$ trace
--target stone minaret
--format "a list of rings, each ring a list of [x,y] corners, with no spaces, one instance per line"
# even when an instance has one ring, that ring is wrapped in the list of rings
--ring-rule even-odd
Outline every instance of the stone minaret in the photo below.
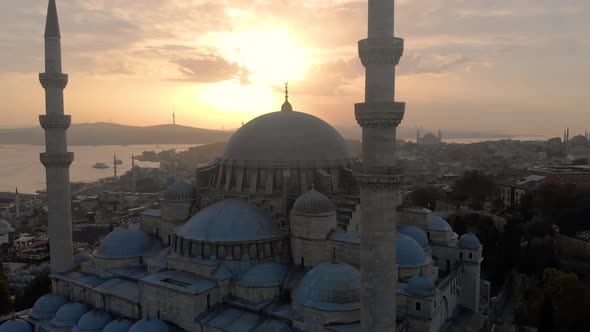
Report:
[[[365,93],[365,103],[355,104],[355,113],[357,121],[362,128],[362,168],[355,171],[361,190],[361,306],[361,331],[395,331],[396,321],[396,290],[397,277],[395,236],[397,219],[396,206],[399,199],[398,187],[401,175],[395,154],[396,129],[404,115],[405,103],[395,102],[395,68],[403,53],[403,39],[394,37],[394,0],[368,0],[368,38],[359,42],[359,56],[366,70]]]
[[[45,90],[46,100],[46,115],[40,115],[40,123],[45,131],[46,153],[41,153],[40,158],[46,169],[50,255],[52,271],[56,273],[69,271],[73,266],[71,203],[69,167],[74,158],[73,153],[67,151],[67,136],[66,131],[70,125],[72,118],[68,115],[64,115],[63,91],[68,81],[68,76],[62,72],[60,34],[56,5],[55,0],[49,0],[45,33],[45,72],[39,75],[41,84]]]
[[[20,199],[18,189],[18,187],[16,187],[15,195],[15,199],[16,217],[19,218],[20,218]]]
[[[132,189],[132,193],[136,193],[136,182],[135,165],[135,158],[133,153],[132,155],[132,169],[131,167],[132,183],[131,185]]]
[[[114,154],[113,162],[114,170],[114,178],[116,179],[118,175],[117,172],[117,161],[116,154]]]

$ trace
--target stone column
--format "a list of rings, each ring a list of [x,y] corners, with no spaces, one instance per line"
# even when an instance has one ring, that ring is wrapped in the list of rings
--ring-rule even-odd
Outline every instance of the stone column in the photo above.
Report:
[[[365,103],[355,104],[355,113],[357,121],[362,128],[362,167],[354,171],[361,189],[361,299],[361,331],[396,331],[396,292],[397,274],[395,245],[397,188],[400,181],[401,173],[397,165],[395,150],[396,129],[403,117],[405,104],[395,102],[395,68],[403,52],[403,40],[394,37],[394,0],[369,0],[368,38],[359,42],[359,55],[366,72]]]
[[[67,136],[66,131],[69,127],[71,122],[70,116],[64,114],[63,91],[68,83],[68,76],[62,72],[61,59],[61,50],[59,25],[55,0],[49,0],[45,34],[45,72],[39,75],[41,84],[45,90],[46,102],[46,114],[39,117],[41,126],[45,131],[46,152],[40,154],[40,159],[46,169],[50,256],[52,272],[57,273],[69,271],[73,266],[71,202],[69,167],[73,160],[73,153],[67,151]]]

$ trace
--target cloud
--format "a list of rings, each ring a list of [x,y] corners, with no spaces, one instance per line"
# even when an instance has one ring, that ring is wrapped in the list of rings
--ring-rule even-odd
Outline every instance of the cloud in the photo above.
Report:
[[[180,80],[192,82],[206,83],[217,82],[238,78],[243,74],[242,70],[238,64],[229,62],[220,56],[212,55],[211,56],[192,58],[180,58],[172,60],[171,62],[177,65],[182,75]]]

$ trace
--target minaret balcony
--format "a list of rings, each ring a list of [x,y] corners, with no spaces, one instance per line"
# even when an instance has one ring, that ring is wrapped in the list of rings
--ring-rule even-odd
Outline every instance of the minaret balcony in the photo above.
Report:
[[[399,61],[403,54],[404,46],[404,40],[396,37],[389,38],[369,38],[358,41],[359,56],[363,65],[366,66],[372,64],[385,64],[398,65]]]
[[[402,121],[405,111],[405,102],[392,102],[368,102],[355,104],[355,113],[356,119],[361,127],[397,127]]]
[[[69,115],[49,114],[51,115],[40,115],[39,120],[42,128],[47,130],[48,129],[64,129],[64,130],[68,129],[71,123],[71,116]]]
[[[68,168],[74,160],[74,154],[71,152],[57,152],[59,153],[54,152],[48,153],[40,153],[40,160],[43,165],[47,168]]]
[[[61,73],[39,73],[39,79],[43,88],[47,89],[48,88],[59,88],[63,89],[67,86],[68,80],[68,75]]]

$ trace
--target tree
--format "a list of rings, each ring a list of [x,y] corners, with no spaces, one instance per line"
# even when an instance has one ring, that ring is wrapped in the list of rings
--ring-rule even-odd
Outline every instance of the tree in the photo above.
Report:
[[[49,273],[45,272],[36,277],[33,281],[26,286],[22,294],[16,297],[15,302],[15,306],[16,310],[23,310],[32,307],[37,300],[42,296],[51,292],[51,281],[49,275]]]
[[[432,186],[422,186],[424,187],[419,187],[413,190],[410,197],[411,197],[412,203],[416,206],[424,207],[433,210],[436,206],[436,201],[440,199],[444,198],[444,192],[440,188]]]
[[[13,308],[10,291],[10,286],[8,282],[5,278],[4,275],[0,275],[0,315],[5,315],[11,312],[12,312]]]
[[[453,192],[455,199],[464,201],[465,200],[469,200],[473,209],[482,209],[485,202],[486,198],[492,195],[495,188],[495,183],[492,177],[478,170],[469,170],[456,180],[453,186]]]

